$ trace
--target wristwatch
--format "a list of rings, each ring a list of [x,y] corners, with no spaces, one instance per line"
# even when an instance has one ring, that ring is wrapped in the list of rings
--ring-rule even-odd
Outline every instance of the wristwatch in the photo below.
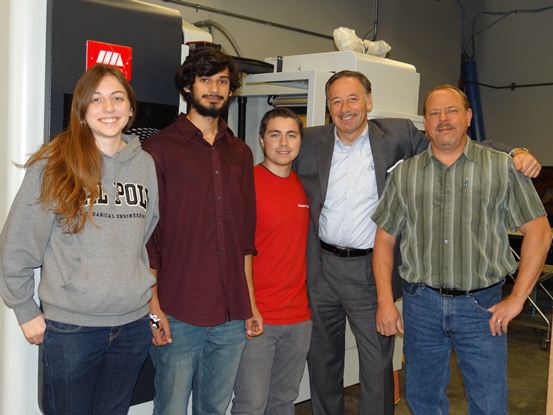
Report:
[[[150,321],[151,325],[152,328],[157,329],[159,328],[159,323],[161,320],[157,314],[150,313],[149,316]]]
[[[526,148],[522,147],[516,147],[518,148],[514,148],[507,154],[511,157],[513,157],[514,156],[516,152],[521,151],[527,152],[527,153],[531,152]]]

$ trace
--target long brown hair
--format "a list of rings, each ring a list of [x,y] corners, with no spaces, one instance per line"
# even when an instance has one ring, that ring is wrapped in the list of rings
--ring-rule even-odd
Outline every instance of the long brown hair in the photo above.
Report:
[[[92,67],[80,77],[75,87],[72,101],[69,126],[31,156],[23,167],[28,168],[43,158],[47,160],[42,175],[41,189],[38,201],[46,208],[51,209],[61,217],[61,225],[67,233],[77,233],[81,231],[92,215],[93,202],[99,197],[99,189],[98,185],[101,180],[103,167],[102,155],[96,144],[94,136],[86,121],[86,112],[92,97],[98,85],[105,76],[112,76],[116,78],[126,91],[131,106],[132,114],[125,128],[129,128],[133,121],[136,107],[136,101],[134,91],[120,71],[114,67],[99,64]],[[89,208],[85,209],[87,198],[91,201]]]

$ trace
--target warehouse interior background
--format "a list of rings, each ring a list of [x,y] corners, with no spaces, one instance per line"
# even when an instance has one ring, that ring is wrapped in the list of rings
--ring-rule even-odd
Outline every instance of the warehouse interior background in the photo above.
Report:
[[[486,29],[488,25],[503,16],[480,14],[485,11],[536,10],[553,5],[551,1],[530,0],[522,2],[514,0],[388,0],[379,2],[378,37],[392,46],[389,58],[414,65],[421,76],[420,102],[428,89],[439,83],[458,84],[463,41],[470,44],[474,18],[477,14],[476,31],[485,29],[474,36],[474,58],[477,62],[479,82],[496,86],[547,83],[553,83],[553,9],[547,9],[540,12],[512,13]],[[553,85],[510,89],[480,88],[481,99],[487,138],[513,145],[522,145],[531,149],[543,165],[553,166],[552,128],[553,124]],[[237,14],[271,21],[331,36],[334,28],[344,26],[354,29],[359,38],[373,28],[374,14],[373,2],[361,0],[346,0],[339,2],[331,0],[307,1],[283,0],[278,2],[238,0],[204,0],[201,5],[231,11]],[[191,8],[160,0],[149,0],[150,3],[178,9],[185,20],[192,23],[211,19],[222,25],[232,34],[245,57],[261,59],[271,56],[322,52],[335,50],[334,41]],[[212,33],[216,43],[220,43],[229,54],[234,52],[227,38],[215,28]],[[464,24],[461,28],[461,8],[464,9]]]

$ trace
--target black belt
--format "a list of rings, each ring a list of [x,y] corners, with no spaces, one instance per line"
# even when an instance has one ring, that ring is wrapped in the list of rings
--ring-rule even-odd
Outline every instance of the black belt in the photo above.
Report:
[[[425,286],[426,287],[439,293],[444,296],[455,296],[468,295],[474,293],[491,288],[501,283],[501,281],[499,282],[487,287],[471,290],[461,290],[446,288],[437,288],[424,284]]]
[[[365,256],[374,250],[372,248],[366,249],[361,249],[341,247],[332,245],[326,243],[321,240],[320,242],[322,249],[332,253],[337,256],[342,257],[356,257]]]

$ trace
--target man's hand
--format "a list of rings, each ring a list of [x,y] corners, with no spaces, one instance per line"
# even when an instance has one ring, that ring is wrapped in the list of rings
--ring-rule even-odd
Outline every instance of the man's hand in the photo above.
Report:
[[[46,329],[46,325],[45,320],[43,314],[41,314],[29,321],[20,325],[24,335],[25,339],[31,344],[38,345],[42,344],[44,338],[44,334]]]
[[[244,256],[244,268],[250,303],[252,311],[252,317],[251,317],[245,321],[245,327],[246,335],[248,339],[261,335],[264,329],[262,316],[257,307],[254,293],[253,272],[253,254],[249,254]]]
[[[392,274],[394,262],[394,250],[397,240],[396,236],[389,234],[378,226],[375,238],[375,242],[372,260],[372,264],[377,294],[377,302],[376,325],[378,333],[384,336],[392,336],[399,332],[403,334],[403,323],[402,318],[394,302],[392,286]]]
[[[254,307],[252,311],[252,317],[246,320],[245,324],[246,335],[248,339],[262,335],[264,330],[263,319],[257,307]]]
[[[391,302],[387,302],[383,304],[379,303],[378,304],[376,315],[376,322],[377,330],[381,335],[386,336],[392,336],[398,333],[403,333],[403,322],[402,317],[397,308],[395,304]]]
[[[163,346],[169,343],[172,343],[171,331],[169,322],[166,315],[162,309],[159,302],[157,286],[158,271],[150,267],[150,271],[156,280],[156,284],[152,285],[152,297],[149,302],[150,313],[158,316],[159,320],[156,326],[150,324],[153,336],[152,343],[156,346]]]
[[[508,325],[512,319],[516,317],[522,310],[525,300],[525,298],[521,300],[510,295],[487,310],[493,313],[489,321],[490,331],[493,336],[499,336],[504,333],[506,334],[508,329]]]
[[[153,336],[152,343],[156,346],[163,346],[167,344],[172,343],[171,331],[169,322],[165,313],[160,309],[155,312],[151,312],[159,317],[158,327],[157,328],[152,325],[151,326]]]
[[[512,154],[513,163],[516,170],[519,171],[527,177],[534,178],[538,176],[541,170],[541,165],[533,155],[529,151],[521,149],[515,149]]]

